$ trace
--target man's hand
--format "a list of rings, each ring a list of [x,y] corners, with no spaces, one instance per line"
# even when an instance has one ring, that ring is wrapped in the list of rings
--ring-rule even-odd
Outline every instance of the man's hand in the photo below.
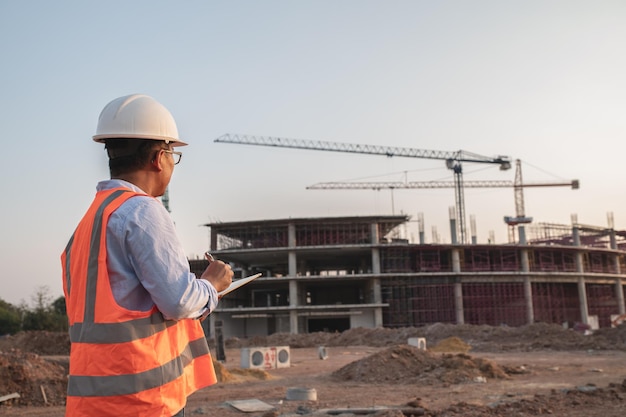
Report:
[[[215,261],[210,262],[208,266],[205,270],[200,278],[209,281],[215,288],[219,292],[225,290],[232,282],[233,272],[230,265],[218,260],[213,260]]]

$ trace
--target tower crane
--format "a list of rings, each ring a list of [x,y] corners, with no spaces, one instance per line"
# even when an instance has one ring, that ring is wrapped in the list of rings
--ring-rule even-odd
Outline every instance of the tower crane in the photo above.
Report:
[[[462,150],[456,151],[442,151],[375,145],[330,142],[326,141],[297,139],[263,136],[232,134],[227,133],[217,138],[214,142],[221,143],[242,144],[264,146],[314,150],[341,152],[364,154],[405,157],[415,158],[444,160],[447,168],[452,170],[454,174],[454,180],[456,211],[460,240],[463,244],[466,241],[464,187],[462,172],[462,162],[495,164],[500,166],[500,170],[507,170],[511,168],[511,161],[509,157],[505,156],[488,157]]]
[[[505,216],[504,221],[510,226],[510,234],[514,234],[515,227],[519,225],[532,222],[532,218],[525,215],[523,188],[538,187],[568,186],[574,189],[578,189],[581,183],[577,179],[569,181],[553,182],[530,182],[524,183],[522,177],[521,161],[516,159],[515,181],[505,180],[479,180],[465,181],[462,185],[466,188],[514,188],[514,194],[516,213],[516,217]],[[423,189],[452,188],[456,187],[456,183],[451,181],[386,181],[384,182],[325,182],[319,183],[306,187],[307,189],[328,190],[336,190],[340,189],[345,190],[370,189],[374,190],[389,189]]]
[[[532,187],[557,186],[562,185],[570,185],[572,189],[578,189],[580,185],[578,180],[573,180],[568,183],[523,183],[522,174],[521,161],[516,158],[516,170],[514,184],[514,191],[516,215],[515,217],[505,216],[504,220],[509,226],[509,240],[514,242],[515,236],[514,238],[516,227],[518,231],[520,243],[525,243],[525,233],[522,225],[532,222],[532,217],[526,217],[523,190],[523,188]]]

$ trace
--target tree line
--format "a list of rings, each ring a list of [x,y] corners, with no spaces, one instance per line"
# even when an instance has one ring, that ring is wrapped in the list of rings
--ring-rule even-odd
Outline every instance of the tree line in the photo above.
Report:
[[[17,306],[11,304],[0,298],[0,335],[14,334],[23,331],[51,331],[60,332],[68,330],[68,319],[67,319],[65,298],[62,296],[54,299],[49,295],[49,291],[47,287],[42,287],[37,290],[33,300],[33,305],[29,306],[23,303]]]

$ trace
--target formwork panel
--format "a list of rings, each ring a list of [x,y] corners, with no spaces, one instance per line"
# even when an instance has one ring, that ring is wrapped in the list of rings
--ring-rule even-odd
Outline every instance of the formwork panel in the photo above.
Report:
[[[380,249],[381,268],[381,272],[386,273],[411,272],[410,261],[411,257],[407,247],[386,247]]]
[[[516,271],[520,270],[519,254],[517,250],[509,250],[506,249],[502,250],[496,250],[492,251],[492,267],[494,271]]]
[[[604,262],[604,258],[601,253],[590,252],[583,254],[583,258],[584,270],[587,272],[594,272],[599,273],[606,272]]]
[[[463,285],[463,305],[465,322],[469,324],[483,325],[483,324],[495,326],[499,325],[520,326],[526,324],[527,319],[526,306],[524,295],[523,283],[468,283]]]
[[[605,284],[586,284],[586,289],[588,309],[589,315],[598,315],[598,323],[600,327],[611,327],[611,314],[619,314],[618,301],[615,292],[615,285]]]
[[[251,225],[243,225],[230,227],[216,228],[211,233],[217,233],[216,241],[218,250],[260,248],[286,247],[288,244],[288,230],[286,225],[270,226],[263,227]]]
[[[450,257],[450,251],[445,249],[431,249],[413,248],[411,260],[415,263],[415,271],[420,272],[450,272],[452,268]]]
[[[438,322],[447,323],[455,323],[454,289],[453,284],[420,283],[418,278],[396,278],[385,280],[382,285],[383,302],[390,305],[383,310],[383,326],[392,328],[421,326]]]
[[[483,271],[491,271],[490,251],[485,249],[476,249],[470,248],[464,250],[464,253],[462,270],[470,272]]]
[[[353,244],[362,244],[371,242],[370,224],[346,222],[348,223],[315,223],[298,225],[296,229],[296,240],[298,246],[309,246]]]
[[[532,283],[534,319],[538,322],[555,323],[567,323],[571,325],[581,321],[581,315],[579,301],[577,284],[567,283]]]
[[[574,252],[551,249],[542,249],[534,249],[531,255],[532,260],[531,265],[531,271],[550,272],[576,272],[576,264]]]
[[[619,254],[618,257],[618,261],[620,269],[620,270],[622,273],[626,273],[626,257],[625,255]],[[626,247],[623,249],[626,250]]]

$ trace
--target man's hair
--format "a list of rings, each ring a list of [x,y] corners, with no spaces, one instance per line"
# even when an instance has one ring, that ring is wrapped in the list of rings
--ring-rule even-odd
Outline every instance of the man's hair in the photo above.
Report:
[[[109,157],[109,165],[110,175],[114,177],[141,169],[152,160],[155,151],[165,148],[165,142],[156,140],[146,139],[131,139],[118,138],[106,140],[105,146]]]

